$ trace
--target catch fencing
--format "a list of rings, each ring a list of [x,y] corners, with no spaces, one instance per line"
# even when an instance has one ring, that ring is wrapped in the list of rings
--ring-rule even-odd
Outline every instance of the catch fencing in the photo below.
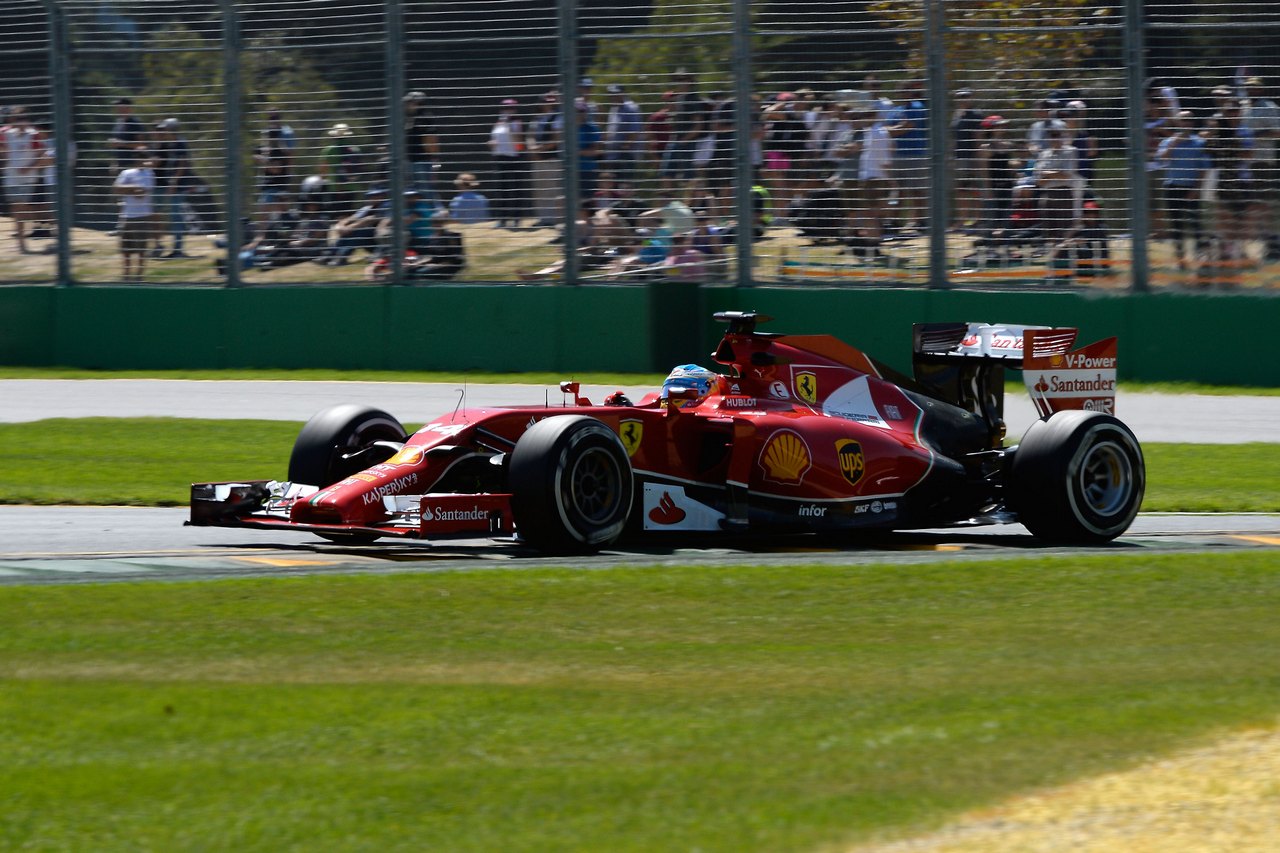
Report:
[[[142,2],[0,0],[7,31],[0,69],[6,214],[13,222],[0,255],[0,282],[252,285],[304,283],[432,284],[441,282],[624,283],[660,278],[698,283],[1163,291],[1216,290],[1274,293],[1280,280],[1276,159],[1280,38],[1279,4],[952,0],[794,0],[750,3],[745,0],[585,0]],[[141,202],[116,188],[137,179],[141,163],[157,184]]]

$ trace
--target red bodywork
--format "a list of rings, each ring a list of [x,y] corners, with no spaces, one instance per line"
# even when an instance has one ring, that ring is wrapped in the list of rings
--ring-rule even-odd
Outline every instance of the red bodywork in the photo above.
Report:
[[[577,386],[566,383],[566,402],[560,406],[462,409],[426,424],[390,458],[317,491],[279,488],[279,483],[201,484],[193,488],[192,523],[431,538],[516,533],[501,464],[530,425],[543,419],[569,414],[595,417],[620,437],[636,479],[631,525],[640,530],[824,529],[921,526],[968,519],[991,500],[983,496],[938,514],[938,477],[945,492],[963,477],[964,468],[924,441],[921,396],[883,377],[884,370],[858,350],[831,337],[757,334],[752,328],[731,327],[714,356],[727,367],[710,397],[678,406],[651,394],[635,405],[596,405],[577,396]],[[966,440],[965,453],[980,454],[993,446],[989,432],[979,426]],[[920,492],[932,495],[912,510],[908,499]]]

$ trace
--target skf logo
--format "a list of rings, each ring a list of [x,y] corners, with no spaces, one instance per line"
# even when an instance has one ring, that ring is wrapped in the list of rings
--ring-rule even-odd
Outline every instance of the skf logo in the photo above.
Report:
[[[765,479],[784,484],[799,484],[811,466],[811,453],[805,441],[797,434],[787,429],[773,435],[766,444],[761,454],[760,463],[765,472]]]
[[[865,460],[862,448],[856,440],[843,439],[836,442],[836,450],[841,473],[851,485],[857,485],[864,475],[865,469]]]
[[[619,427],[619,436],[629,456],[634,456],[641,443],[644,429],[643,421],[632,419],[621,420]]]
[[[817,395],[817,376],[812,372],[807,371],[796,374],[795,379],[795,389],[798,397],[805,402],[811,404],[816,403]]]

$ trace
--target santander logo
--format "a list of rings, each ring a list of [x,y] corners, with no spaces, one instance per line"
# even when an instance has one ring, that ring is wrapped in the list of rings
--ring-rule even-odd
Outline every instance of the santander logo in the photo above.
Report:
[[[657,506],[649,512],[649,517],[655,524],[670,525],[678,524],[686,518],[686,512],[676,505],[668,492],[664,492]]]

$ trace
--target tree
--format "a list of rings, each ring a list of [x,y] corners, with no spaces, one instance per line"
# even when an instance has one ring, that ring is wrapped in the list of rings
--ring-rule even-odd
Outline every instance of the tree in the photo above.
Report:
[[[1091,0],[949,0],[936,6],[945,16],[944,46],[950,82],[958,86],[1011,91],[1048,91],[1071,82],[1119,20],[1114,2]],[[918,31],[925,26],[924,4],[916,0],[874,0],[867,5],[883,27],[905,30],[899,41],[903,44],[918,45]],[[908,67],[922,72],[926,58],[916,49],[909,54]],[[952,31],[957,27],[973,27],[981,31]]]

